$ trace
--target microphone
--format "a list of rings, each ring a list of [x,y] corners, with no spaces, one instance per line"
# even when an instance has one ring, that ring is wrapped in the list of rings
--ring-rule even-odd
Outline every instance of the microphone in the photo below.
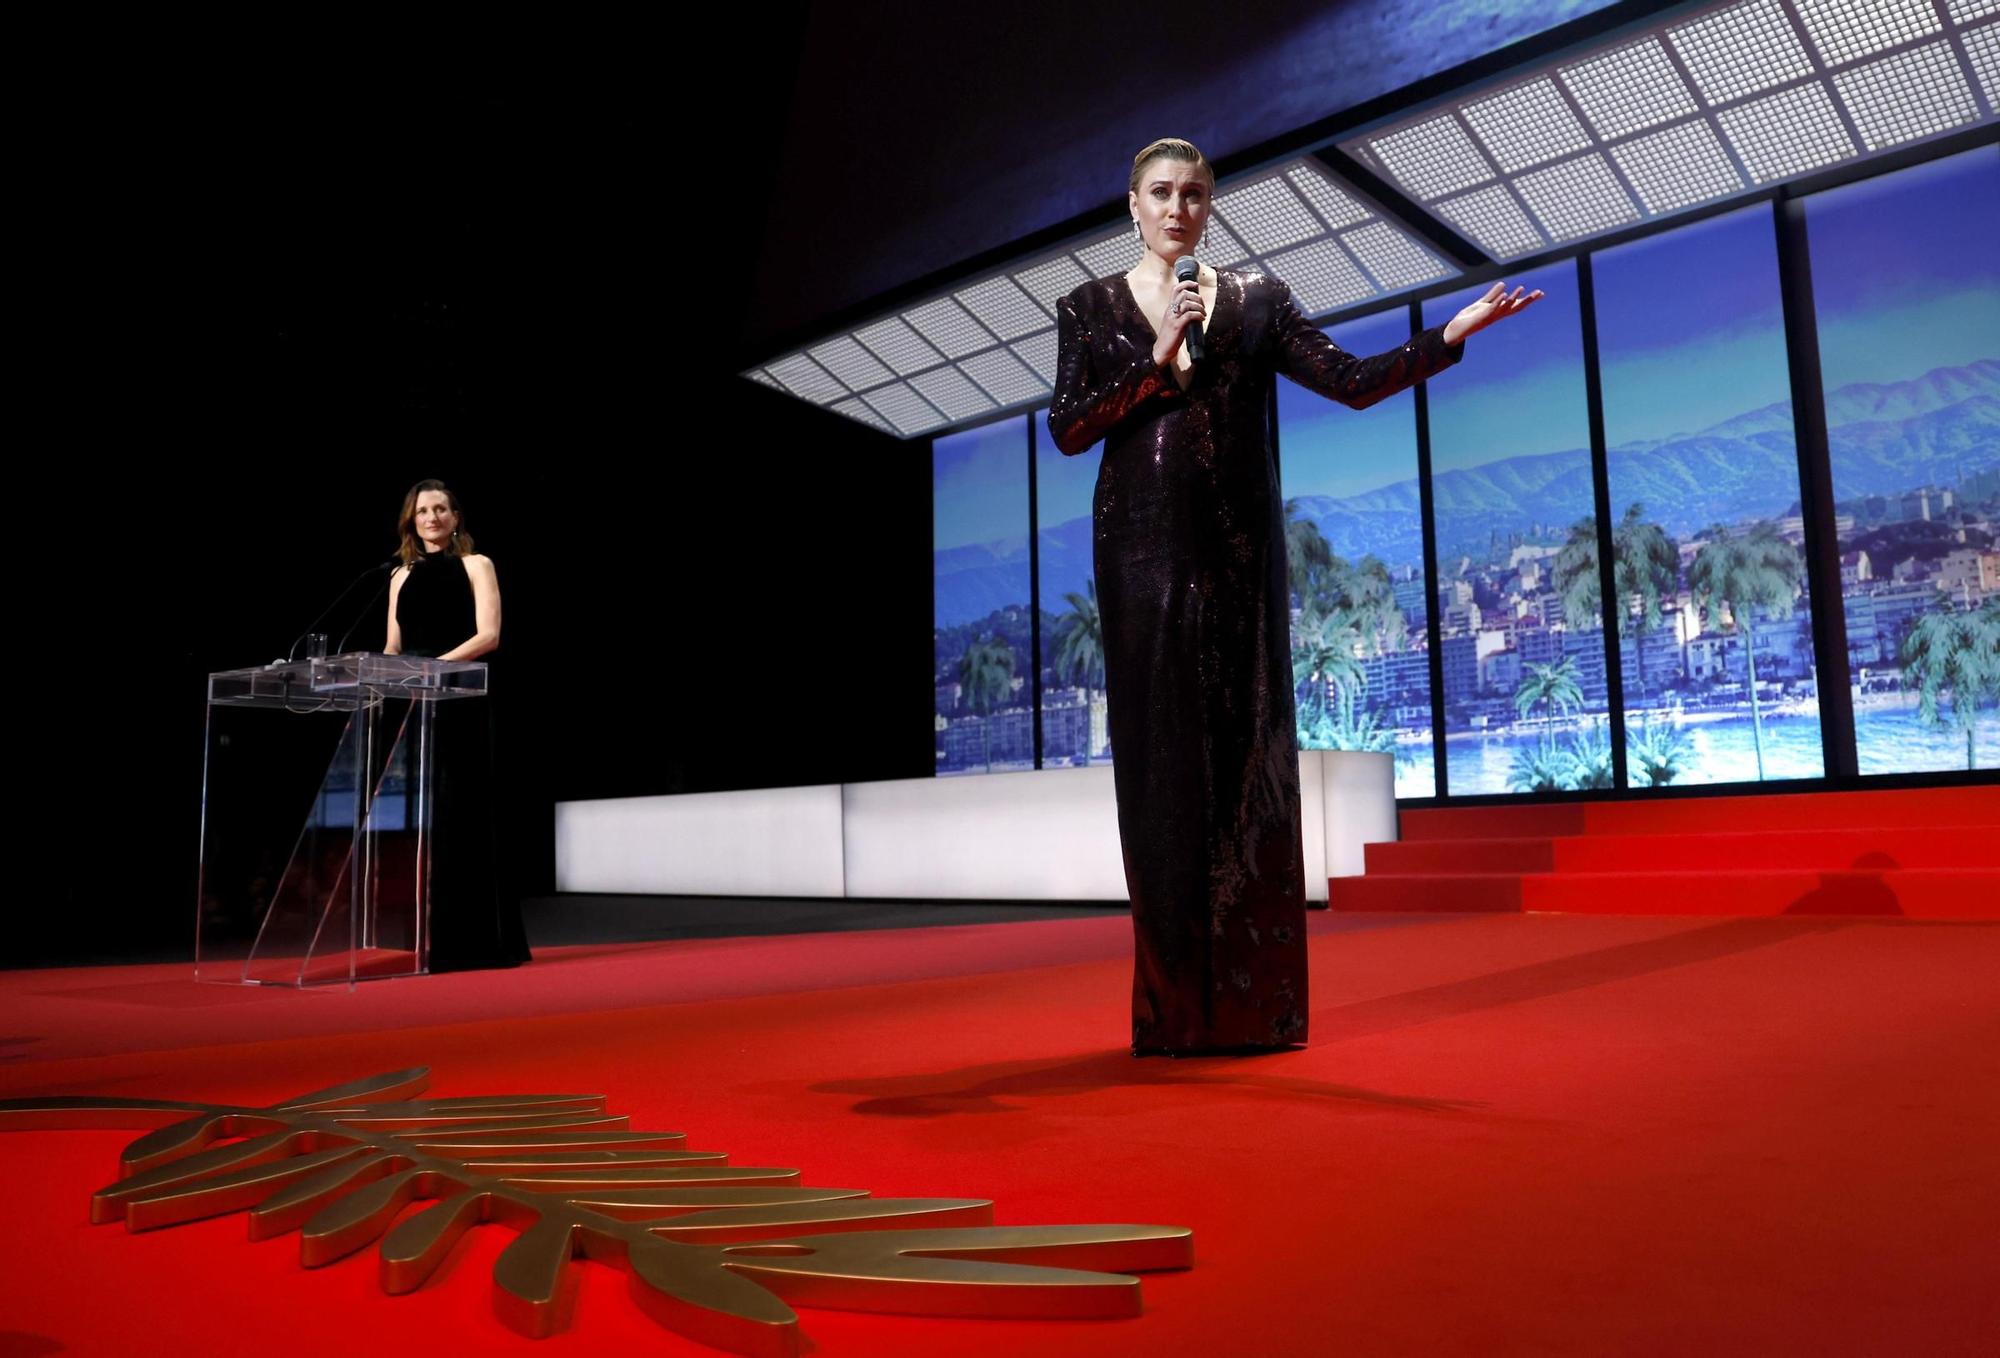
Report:
[[[1184,342],[1191,361],[1198,362],[1205,357],[1203,326],[1198,318],[1189,324],[1184,333]],[[1191,255],[1184,255],[1175,262],[1175,276],[1178,281],[1199,280],[1199,265]]]
[[[288,651],[285,661],[276,663],[285,663],[295,659],[298,646],[352,593],[356,586],[378,571],[391,570],[401,564],[399,557],[392,557],[387,560],[372,566],[355,577],[320,613],[294,641]],[[342,642],[347,638],[343,635]]]
[[[388,589],[391,576],[384,576],[374,593],[362,607],[347,630],[341,636],[333,648],[333,654],[341,654],[345,652],[346,644],[353,631],[361,625],[372,606]],[[392,567],[402,564],[399,558],[393,558],[388,562],[370,569],[374,571],[381,571],[384,565]]]

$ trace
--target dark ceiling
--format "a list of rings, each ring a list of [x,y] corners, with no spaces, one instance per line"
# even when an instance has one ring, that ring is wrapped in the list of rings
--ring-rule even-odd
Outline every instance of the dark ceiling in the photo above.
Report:
[[[768,177],[765,219],[732,349],[742,363],[761,361],[870,299],[1060,224],[1083,225],[1115,208],[1133,152],[1162,134],[1188,137],[1227,170],[1297,132],[1440,76],[1489,70],[1509,45],[1599,30],[1668,7],[1606,0],[1356,0],[1334,4],[1283,0],[1229,7],[1192,0],[1158,0],[1148,5],[1039,3],[963,8],[906,3],[807,6],[796,35],[775,24],[735,50],[740,103],[716,107],[714,117],[739,120],[746,177]],[[738,217],[725,202],[686,227],[705,236]],[[764,139],[782,112],[783,135]]]

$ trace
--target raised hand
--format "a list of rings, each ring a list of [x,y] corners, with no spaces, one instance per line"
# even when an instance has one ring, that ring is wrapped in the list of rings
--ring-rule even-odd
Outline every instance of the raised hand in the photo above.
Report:
[[[1484,295],[1458,312],[1445,327],[1443,337],[1448,344],[1455,344],[1470,335],[1522,310],[1545,295],[1539,289],[1523,297],[1524,288],[1517,286],[1510,295],[1503,280],[1494,283]]]

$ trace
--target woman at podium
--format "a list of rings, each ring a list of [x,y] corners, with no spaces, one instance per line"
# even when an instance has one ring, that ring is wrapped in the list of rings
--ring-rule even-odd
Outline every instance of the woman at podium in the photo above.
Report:
[[[496,871],[495,768],[493,749],[494,656],[500,640],[501,600],[494,564],[475,551],[457,497],[439,480],[423,480],[407,492],[399,519],[401,565],[391,578],[385,652],[458,661],[484,660],[489,666],[489,696],[435,704],[433,733],[436,777],[433,794],[429,970],[433,972],[516,966],[530,959],[519,903],[505,875]]]

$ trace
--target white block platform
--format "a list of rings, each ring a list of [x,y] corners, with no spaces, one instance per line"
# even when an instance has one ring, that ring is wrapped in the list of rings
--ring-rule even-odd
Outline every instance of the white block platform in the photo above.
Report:
[[[557,890],[574,893],[939,900],[1124,901],[1126,897],[1111,767],[1099,767],[718,793],[562,802],[556,808]],[[1393,762],[1388,755],[1309,750],[1301,755],[1302,825],[1308,898],[1325,901],[1328,876],[1361,873],[1364,844],[1396,839]]]

